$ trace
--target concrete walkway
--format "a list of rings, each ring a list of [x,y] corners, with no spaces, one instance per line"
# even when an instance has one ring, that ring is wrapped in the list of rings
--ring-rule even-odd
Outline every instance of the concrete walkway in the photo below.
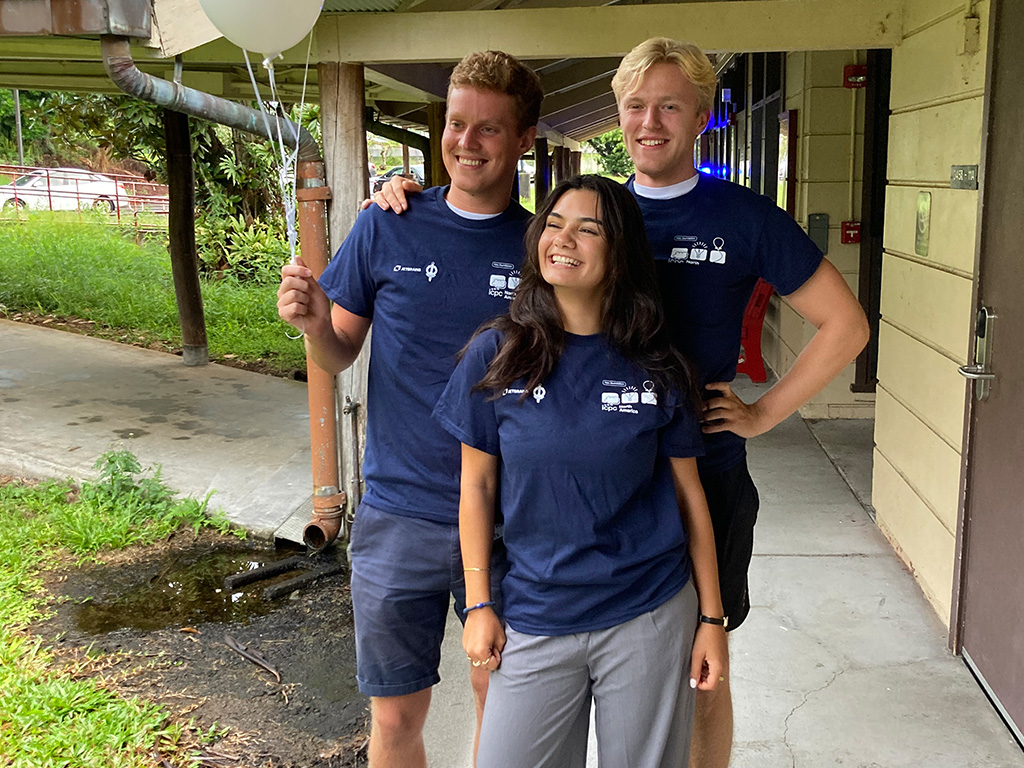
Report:
[[[161,465],[165,482],[182,493],[202,498],[212,492],[211,506],[220,508],[228,518],[260,536],[269,538],[297,511],[312,507],[308,409],[305,384],[216,365],[186,368],[180,357],[36,326],[0,321],[0,470],[37,476],[89,479],[95,476],[93,465],[106,450],[130,449],[144,465]]]
[[[963,664],[947,652],[945,628],[803,420],[795,417],[750,444],[750,464],[762,501],[752,573],[752,612],[745,625],[732,635],[733,685],[737,695],[735,768],[816,768],[841,765],[862,768],[1024,768],[1024,756]],[[212,502],[240,524],[265,536],[275,535],[291,516],[308,510],[310,479],[305,385],[218,366],[186,369],[177,357],[36,327],[0,321],[0,470],[38,476],[90,478],[96,457],[112,448],[129,448],[146,464],[161,464],[169,485],[199,497],[214,490]],[[444,649],[441,684],[436,687],[427,727],[429,764],[438,768],[470,768],[473,714],[459,624],[452,616]],[[870,446],[852,442],[837,453],[844,475],[864,477],[870,462]],[[756,398],[759,388],[748,384],[740,394]],[[818,439],[843,441],[818,431]],[[859,425],[848,433],[870,434]]]

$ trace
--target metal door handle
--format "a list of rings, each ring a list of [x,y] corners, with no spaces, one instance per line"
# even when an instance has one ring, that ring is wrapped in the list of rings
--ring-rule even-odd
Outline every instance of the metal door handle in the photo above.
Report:
[[[984,370],[983,366],[977,365],[967,365],[958,367],[958,372],[965,378],[971,380],[992,380],[996,378],[995,374]]]

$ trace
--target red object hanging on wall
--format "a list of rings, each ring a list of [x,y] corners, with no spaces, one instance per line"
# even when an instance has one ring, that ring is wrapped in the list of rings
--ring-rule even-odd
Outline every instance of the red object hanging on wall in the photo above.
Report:
[[[863,88],[866,86],[868,74],[868,68],[866,64],[854,64],[844,66],[843,79],[843,87],[848,88]]]

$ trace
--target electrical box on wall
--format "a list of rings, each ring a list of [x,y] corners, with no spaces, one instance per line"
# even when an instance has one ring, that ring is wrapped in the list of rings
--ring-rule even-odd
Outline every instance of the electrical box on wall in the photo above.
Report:
[[[828,253],[828,243],[829,215],[826,213],[812,213],[808,215],[808,226],[807,231],[810,238],[824,255]]]
[[[843,221],[841,227],[841,244],[856,244],[861,242],[861,222],[857,221]]]
[[[868,71],[868,67],[864,64],[854,64],[844,66],[843,79],[843,88],[863,88],[867,85]]]

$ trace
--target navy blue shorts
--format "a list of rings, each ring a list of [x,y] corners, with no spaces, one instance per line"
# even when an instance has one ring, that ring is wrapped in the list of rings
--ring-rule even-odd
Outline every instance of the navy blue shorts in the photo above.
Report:
[[[430,687],[441,681],[438,670],[447,614],[453,595],[457,614],[462,621],[465,604],[465,585],[457,526],[389,513],[363,503],[357,510],[351,533],[351,592],[355,623],[357,660],[357,681],[360,693],[374,697],[407,695]],[[500,582],[507,568],[503,540],[495,538],[491,567],[492,596],[500,617],[501,599]]]

